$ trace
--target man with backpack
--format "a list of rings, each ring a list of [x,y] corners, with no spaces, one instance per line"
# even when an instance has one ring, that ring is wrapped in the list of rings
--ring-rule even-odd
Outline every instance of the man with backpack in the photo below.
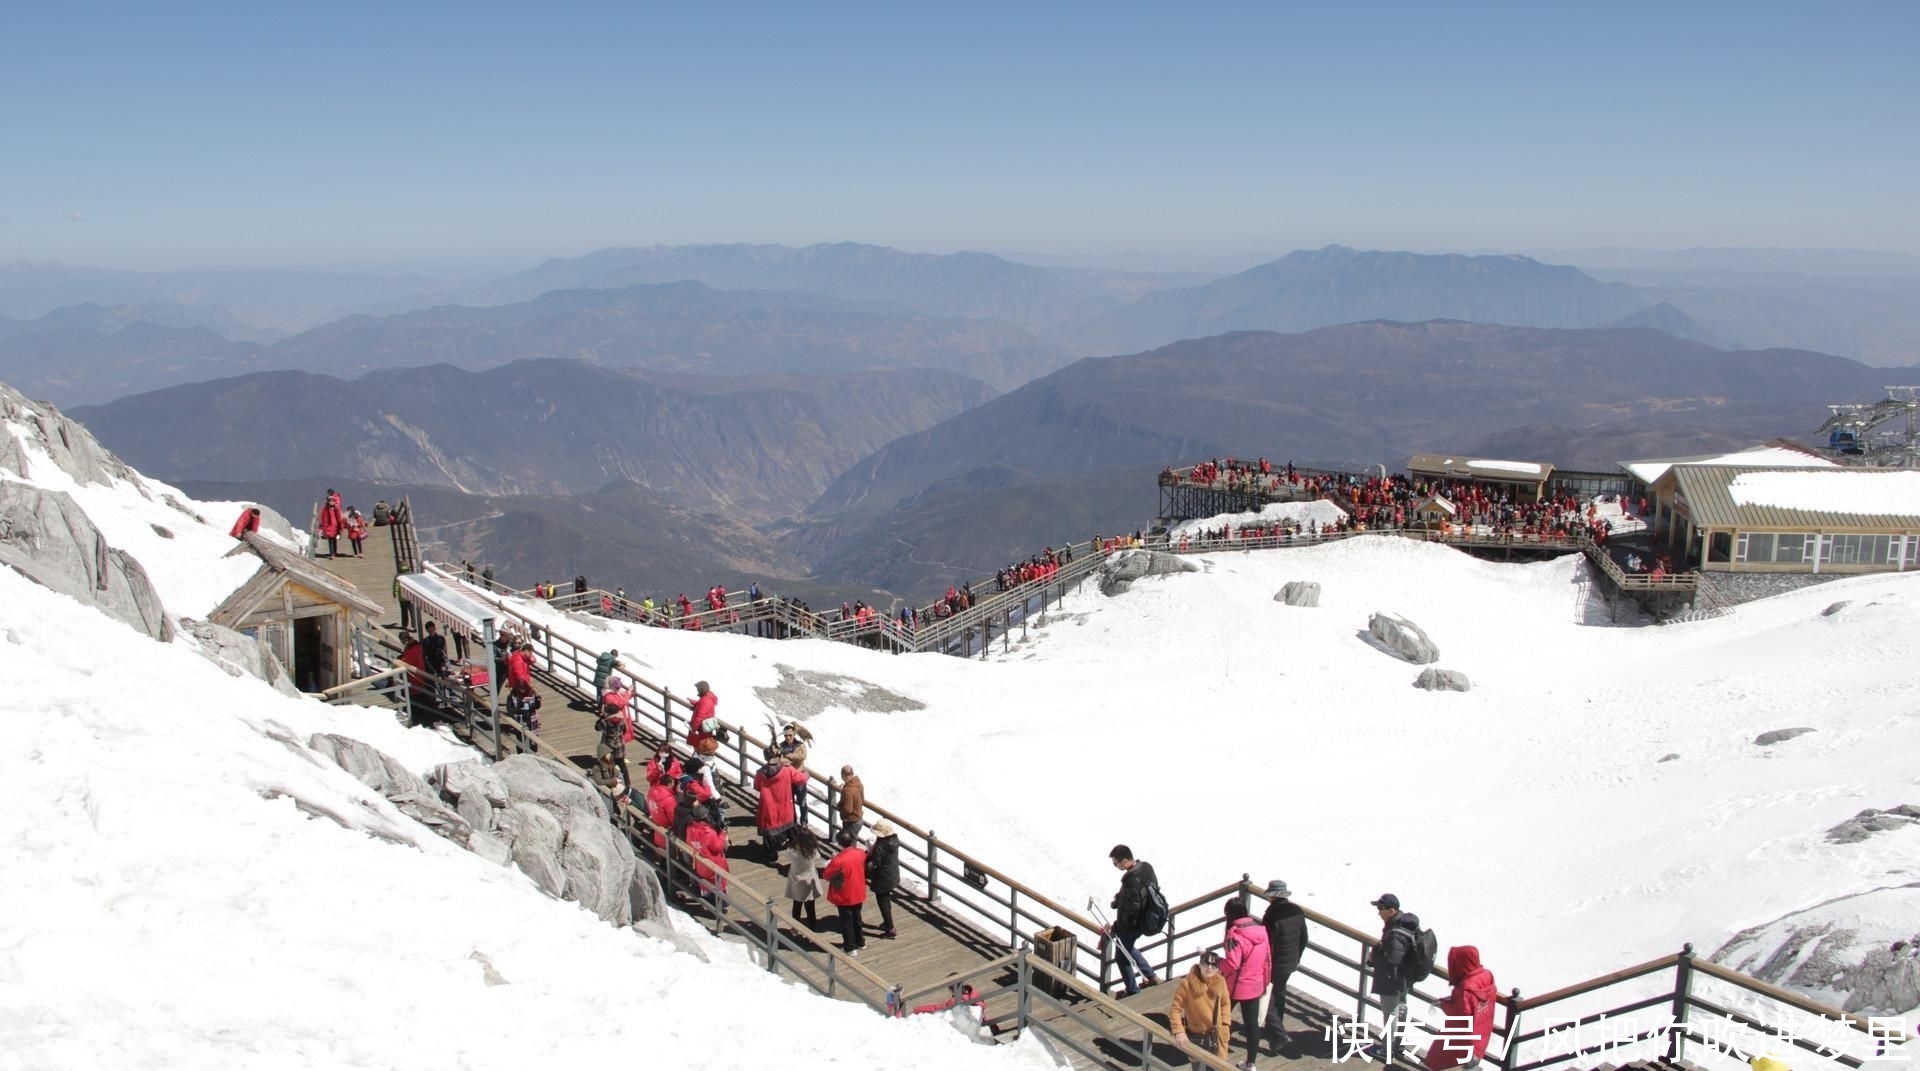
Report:
[[[1110,905],[1116,913],[1108,934],[1118,945],[1119,952],[1116,956],[1125,995],[1135,995],[1142,986],[1151,987],[1158,981],[1134,944],[1144,935],[1162,932],[1168,921],[1167,905],[1151,864],[1134,858],[1131,848],[1121,843],[1110,850],[1110,859],[1115,867],[1123,872],[1120,888]],[[1135,972],[1136,964],[1142,979],[1136,983]]]
[[[1387,893],[1372,902],[1383,923],[1382,937],[1370,958],[1374,990],[1382,1007],[1383,1021],[1381,1041],[1364,1051],[1367,1056],[1389,1064],[1395,1059],[1410,1013],[1407,998],[1412,989],[1432,972],[1438,945],[1431,930],[1422,930],[1417,916],[1402,910],[1396,894]]]

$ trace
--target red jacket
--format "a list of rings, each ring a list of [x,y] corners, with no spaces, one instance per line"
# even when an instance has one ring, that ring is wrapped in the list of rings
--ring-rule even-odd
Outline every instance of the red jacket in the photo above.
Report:
[[[1434,1071],[1444,1071],[1485,1054],[1493,1029],[1498,993],[1493,974],[1481,966],[1477,946],[1454,946],[1448,951],[1447,972],[1453,987],[1450,994],[1438,1003],[1445,1031],[1431,1046],[1425,1060],[1426,1066]],[[1471,1021],[1470,1030],[1463,1032],[1451,1029],[1461,1025],[1462,1019]],[[1470,1040],[1471,1057],[1465,1054]]]
[[[677,796],[672,785],[666,782],[656,782],[646,795],[646,809],[649,820],[661,828],[653,835],[656,848],[664,850],[666,846],[666,831],[672,828],[677,808]]]
[[[517,649],[508,655],[506,662],[507,667],[506,674],[509,686],[523,681],[531,685],[532,680],[532,655],[528,652]]]
[[[807,781],[807,774],[777,759],[756,773],[753,783],[759,798],[756,819],[757,828],[764,834],[784,832],[795,825],[797,818],[794,802],[795,791]]]
[[[343,527],[343,518],[338,506],[330,501],[327,505],[323,506],[320,512],[318,520],[321,538],[334,538],[339,535]]]
[[[692,711],[689,728],[686,738],[688,743],[698,751],[703,741],[715,740],[714,734],[703,727],[710,719],[714,718],[717,705],[717,695],[710,690],[704,695],[697,697],[692,704]]]
[[[683,771],[682,765],[677,757],[669,757],[666,769],[662,769],[658,755],[648,761],[646,774],[649,785],[658,785],[664,782],[668,783],[677,782]]]
[[[716,871],[728,871],[726,836],[704,821],[689,823],[685,840],[696,849],[695,876],[703,882],[713,881],[716,877]],[[718,881],[718,888],[724,891],[727,887],[727,880],[721,877]]]
[[[410,691],[417,693],[425,692],[427,685],[427,678],[425,674],[425,664],[424,649],[421,643],[417,640],[410,641],[399,657],[400,661],[413,668],[408,673]]]
[[[862,905],[867,897],[866,866],[866,852],[857,846],[841,849],[821,872],[821,878],[829,883],[828,899],[831,904],[841,907]]]
[[[260,519],[259,515],[253,508],[249,507],[242,510],[230,532],[231,537],[238,539],[246,532],[255,532],[259,531]]]

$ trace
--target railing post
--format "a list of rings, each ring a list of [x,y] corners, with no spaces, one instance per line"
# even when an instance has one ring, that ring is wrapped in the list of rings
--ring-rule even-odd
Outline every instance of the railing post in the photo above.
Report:
[[[1016,1024],[1024,1038],[1030,1014],[1031,1000],[1032,970],[1027,949],[1022,947],[1019,953],[1017,973],[1017,1015]]]
[[[838,820],[840,815],[839,800],[839,789],[831,779],[826,786],[827,808],[826,818],[827,824],[827,836],[830,843],[838,833]]]
[[[938,885],[939,873],[938,861],[939,853],[939,844],[936,833],[930,829],[927,835],[928,881],[928,903],[938,903],[939,899]]]
[[[1674,1027],[1669,1031],[1667,1058],[1669,1062],[1677,1062],[1683,1058],[1685,1037],[1691,1001],[1690,996],[1693,971],[1692,963],[1693,945],[1686,943],[1677,958],[1675,987],[1672,1008]]]
[[[767,943],[767,970],[777,975],[777,963],[778,927],[777,914],[773,899],[766,899],[766,914],[765,931]]]
[[[1359,981],[1356,987],[1356,1003],[1355,1024],[1365,1023],[1365,1012],[1371,977],[1371,955],[1366,941],[1362,940],[1360,944],[1359,961]]]
[[[672,695],[671,690],[663,687],[660,691],[661,719],[663,730],[663,743],[670,744],[674,736],[672,705]]]
[[[1521,1014],[1519,1006],[1521,999],[1520,990],[1516,987],[1511,990],[1505,1042],[1499,1065],[1503,1071],[1511,1071],[1517,1061],[1517,1052],[1519,1044],[1519,1025]]]
[[[1018,920],[1018,902],[1019,890],[1017,886],[1010,886],[1009,907],[1009,944],[1015,947],[1021,947],[1021,943]]]

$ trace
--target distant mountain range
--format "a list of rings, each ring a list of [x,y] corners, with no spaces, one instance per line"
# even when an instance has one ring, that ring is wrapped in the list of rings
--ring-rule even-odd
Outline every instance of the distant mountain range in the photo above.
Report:
[[[265,268],[156,271],[148,272],[31,262],[0,263],[0,317],[35,318],[59,307],[87,303],[114,306],[176,305],[218,309],[244,323],[284,331],[299,330],[330,320],[353,308],[444,290],[451,284],[444,278],[417,275]]]
[[[888,446],[841,475],[782,540],[814,561],[821,577],[855,577],[898,590],[929,585],[942,568],[987,568],[1010,550],[1060,539],[1061,518],[1110,530],[1138,525],[1151,515],[1152,474],[1165,465],[1226,454],[1356,470],[1377,463],[1396,469],[1416,450],[1492,453],[1610,471],[1623,458],[1735,447],[1782,435],[1811,432],[1835,398],[1875,398],[1887,373],[1841,357],[1787,350],[1725,352],[1646,328],[1551,330],[1446,322],[1373,322],[1289,335],[1247,332],[1187,341],[1135,356],[1088,359]]]
[[[924,369],[736,379],[618,371],[580,361],[535,359],[475,373],[443,365],[378,372],[353,381],[299,372],[272,372],[171,388],[70,411],[113,450],[137,468],[169,480],[266,481],[311,477],[435,485],[486,495],[583,494],[625,481],[695,511],[723,511],[750,522],[798,512],[853,463],[901,435],[931,426],[993,395],[982,383],[950,373]]]
[[[1133,352],[1177,341],[1245,330],[1296,332],[1337,324],[1383,319],[1412,322],[1443,319],[1537,327],[1592,327],[1618,320],[1654,303],[1625,286],[1602,284],[1574,268],[1545,264],[1518,256],[1469,256],[1360,251],[1331,245],[1320,250],[1295,252],[1272,262],[1200,286],[1158,291],[1082,325],[1079,339],[1081,352]]]
[[[67,328],[77,328],[109,335],[134,324],[146,324],[181,329],[204,328],[226,340],[268,342],[284,337],[285,332],[270,328],[260,328],[239,321],[224,309],[215,306],[157,303],[130,305],[103,305],[90,302],[56,308],[35,319],[14,319],[0,316],[0,339],[9,338]]]
[[[856,302],[884,303],[934,316],[1000,320],[1045,334],[1129,301],[1146,291],[1189,276],[1031,266],[983,253],[925,254],[854,243],[834,243],[800,247],[743,244],[604,249],[582,257],[550,260],[536,268],[456,293],[462,304],[492,304],[521,301],[556,289],[613,288],[691,280],[721,289],[805,291]]]
[[[91,404],[179,384],[266,370],[293,369],[350,377],[377,370],[444,362],[474,371],[532,357],[583,358],[611,366],[730,375],[928,368],[951,371],[1007,390],[1069,362],[1067,352],[1005,323],[942,318],[803,293],[718,291],[694,282],[620,289],[552,292],[527,303],[492,307],[449,306],[385,317],[353,316],[265,346],[228,341],[203,328],[180,329],[139,322],[108,335],[83,327],[59,327],[0,339],[0,377],[24,393],[63,405]]]

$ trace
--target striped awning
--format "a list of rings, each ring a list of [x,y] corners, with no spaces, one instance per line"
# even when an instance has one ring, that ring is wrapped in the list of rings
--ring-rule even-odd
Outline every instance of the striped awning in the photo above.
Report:
[[[458,632],[471,638],[483,638],[488,635],[497,614],[496,610],[468,594],[456,583],[428,574],[406,574],[398,578],[402,597],[410,601],[423,618],[437,620],[444,629]]]

